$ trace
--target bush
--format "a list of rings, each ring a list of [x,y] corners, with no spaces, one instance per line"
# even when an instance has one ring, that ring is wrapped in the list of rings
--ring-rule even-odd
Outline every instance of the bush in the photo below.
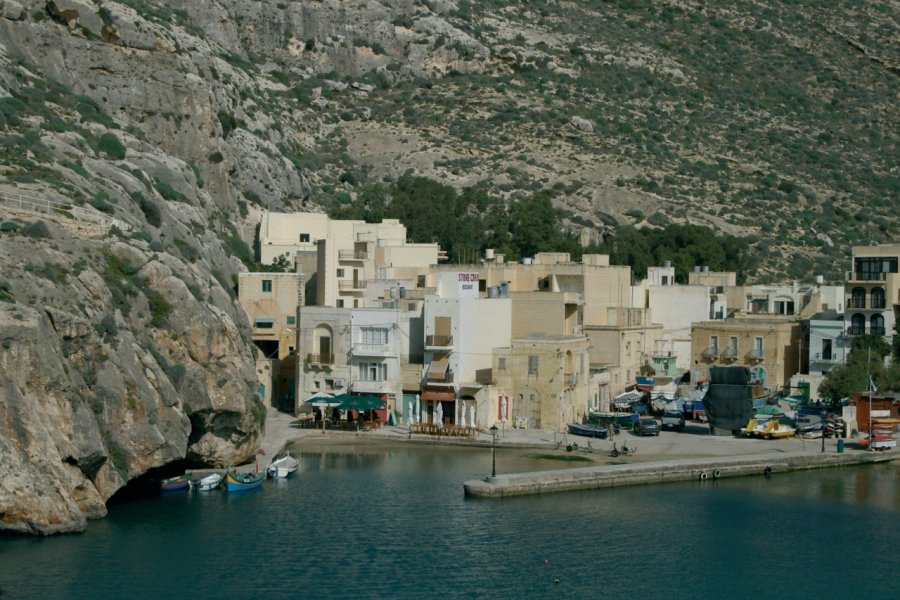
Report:
[[[52,237],[49,229],[44,221],[37,221],[30,223],[23,228],[22,233],[23,234],[29,237],[36,238],[42,238],[44,239]]]
[[[14,232],[18,230],[19,224],[15,222],[11,221],[4,221],[0,226],[0,232]]]
[[[207,156],[208,160],[213,163],[221,163],[224,159],[222,153],[218,151],[214,151]]]
[[[160,210],[157,204],[151,200],[146,198],[142,194],[138,194],[138,199],[139,206],[149,224],[158,228],[161,224],[161,217]]]
[[[117,136],[111,133],[104,133],[99,139],[97,143],[97,149],[105,154],[110,158],[116,160],[121,160],[125,158],[126,154],[126,149]]]

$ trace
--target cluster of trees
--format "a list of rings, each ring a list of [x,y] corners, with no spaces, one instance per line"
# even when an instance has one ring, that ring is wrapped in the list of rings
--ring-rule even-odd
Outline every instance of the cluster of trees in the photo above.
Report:
[[[620,227],[600,244],[582,248],[578,236],[564,227],[562,211],[553,207],[551,194],[542,191],[518,201],[506,203],[491,197],[481,189],[473,187],[457,191],[451,187],[427,178],[405,176],[388,185],[375,184],[362,187],[354,200],[332,207],[329,214],[334,219],[358,219],[376,223],[385,218],[397,218],[406,226],[410,240],[417,243],[438,243],[446,251],[451,262],[475,263],[489,247],[511,260],[531,256],[541,251],[568,252],[574,260],[579,260],[584,252],[610,254],[612,264],[630,265],[636,277],[644,277],[649,266],[662,265],[665,260],[671,260],[676,269],[676,280],[686,282],[693,265],[705,265],[714,270],[737,271],[739,281],[743,280],[750,265],[747,241],[730,236],[721,236],[705,226],[674,224],[661,228]]]
[[[447,185],[422,177],[403,176],[390,185],[373,184],[362,188],[352,202],[336,206],[328,214],[334,219],[360,219],[370,222],[378,222],[385,218],[399,219],[406,227],[410,241],[417,243],[438,243],[452,262],[469,263],[477,261],[485,249],[492,248],[512,259],[532,255],[541,251],[564,251],[580,257],[582,250],[577,236],[563,229],[561,212],[553,207],[550,195],[543,192],[507,205],[475,187],[466,188],[459,192]]]
[[[838,400],[849,397],[853,394],[868,390],[871,382],[881,392],[900,389],[900,322],[896,322],[894,328],[893,344],[889,344],[882,336],[867,334],[854,337],[851,348],[846,358],[846,363],[829,371],[819,389],[819,394],[823,399]],[[885,359],[888,355],[892,355],[892,361],[886,366]]]
[[[630,225],[621,227],[606,238],[598,250],[602,253],[609,254],[611,263],[631,265],[635,277],[645,277],[649,266],[660,266],[668,259],[675,268],[676,282],[687,283],[689,272],[696,266],[708,266],[713,271],[736,271],[738,283],[743,283],[748,272],[754,269],[747,241],[733,236],[719,235],[707,227],[689,224],[670,224],[658,229],[648,228],[638,229]]]

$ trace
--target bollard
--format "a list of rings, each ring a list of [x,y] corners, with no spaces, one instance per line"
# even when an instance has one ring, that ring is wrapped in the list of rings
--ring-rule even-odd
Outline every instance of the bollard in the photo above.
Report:
[[[839,453],[843,453],[844,451],[844,440],[839,438],[837,441],[837,452]]]

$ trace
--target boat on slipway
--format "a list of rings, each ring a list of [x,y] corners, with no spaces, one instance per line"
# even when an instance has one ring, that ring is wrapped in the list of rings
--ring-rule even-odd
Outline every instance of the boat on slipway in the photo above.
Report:
[[[273,461],[267,469],[267,473],[270,478],[286,478],[292,476],[297,472],[299,465],[299,461],[288,453],[284,456]]]
[[[570,434],[601,439],[606,439],[609,434],[609,430],[608,426],[604,425],[578,424],[570,423],[568,426],[568,430]]]

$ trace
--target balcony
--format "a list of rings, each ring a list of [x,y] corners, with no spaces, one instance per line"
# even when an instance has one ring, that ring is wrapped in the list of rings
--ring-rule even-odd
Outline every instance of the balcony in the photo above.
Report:
[[[825,354],[821,353],[816,353],[813,357],[813,362],[830,364],[837,361],[837,357],[832,353]]]
[[[364,344],[360,343],[354,345],[351,350],[351,353],[355,356],[364,356],[381,357],[396,356],[396,353],[390,345],[386,344]]]
[[[887,273],[857,272],[845,272],[845,277],[848,282],[870,282],[885,281]]]
[[[579,292],[563,292],[563,302],[566,304],[572,304],[581,305],[584,303],[582,294]]]
[[[847,299],[847,308],[850,309],[864,310],[868,309],[873,310],[884,310],[886,307],[886,302],[883,295],[870,296],[855,296]]]
[[[712,346],[705,349],[702,353],[702,357],[709,359],[716,359],[719,355],[719,350],[716,346]]]
[[[730,347],[725,350],[724,356],[728,359],[735,359],[739,356],[737,347]]]
[[[880,327],[870,327],[870,331],[869,332],[871,335],[884,336],[886,335],[886,328],[882,326]]]
[[[764,350],[761,348],[754,348],[748,353],[748,357],[752,360],[762,360],[764,357]]]
[[[334,364],[334,354],[320,354],[308,353],[306,362],[310,365],[317,366],[326,366]]]
[[[361,291],[367,288],[367,280],[339,280],[338,283],[338,287],[340,291]]]
[[[339,260],[344,261],[364,261],[368,259],[368,252],[363,250],[351,250],[338,250],[338,256]]]
[[[453,336],[439,335],[428,335],[426,338],[426,349],[435,348],[447,348],[453,346]]]
[[[356,379],[351,384],[351,389],[353,392],[364,393],[373,393],[377,394],[391,392],[397,388],[396,382],[385,380],[364,380]]]
[[[859,335],[864,335],[866,332],[864,326],[850,326],[847,331],[848,335],[854,336]]]

